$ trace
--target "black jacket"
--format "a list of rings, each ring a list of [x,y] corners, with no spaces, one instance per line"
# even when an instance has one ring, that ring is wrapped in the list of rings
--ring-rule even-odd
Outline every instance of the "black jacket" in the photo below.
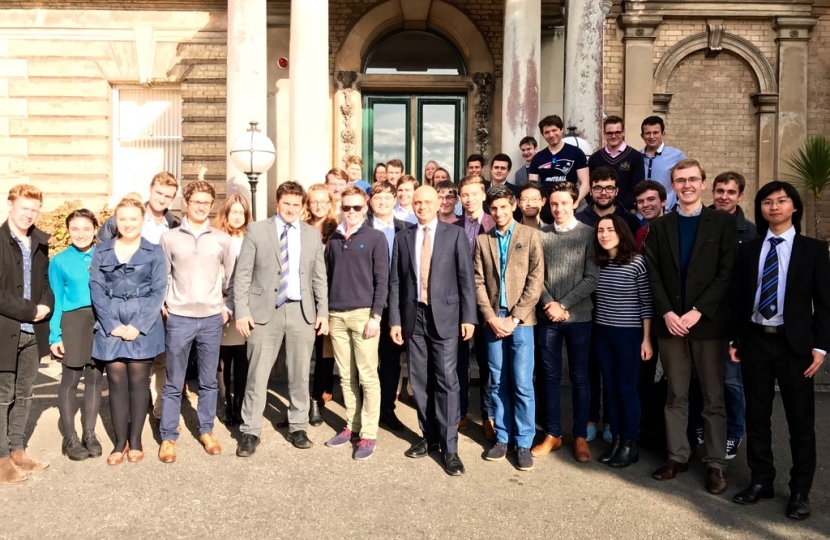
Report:
[[[740,244],[757,238],[758,236],[755,224],[747,219],[741,207],[737,206],[734,216],[736,221],[738,244]],[[715,209],[715,205],[711,205],[709,208]]]
[[[811,349],[830,350],[830,258],[826,242],[796,234],[788,269],[783,310],[785,334],[792,350],[805,359],[805,365],[798,368],[801,373],[811,362]],[[731,321],[729,338],[740,352],[741,337],[751,321],[758,284],[759,260],[764,239],[756,238],[739,246],[731,304]]]
[[[614,215],[620,216],[628,226],[634,236],[637,231],[642,225],[639,220],[635,215],[623,208],[622,204],[615,203]],[[579,221],[593,228],[596,227],[597,222],[600,220],[600,217],[596,212],[592,203],[584,210],[575,214],[575,218]]]
[[[30,231],[32,258],[31,283],[31,300],[23,299],[23,254],[16,240],[12,238],[8,222],[4,222],[0,229],[0,372],[12,372],[16,370],[17,349],[21,322],[33,322],[39,304],[48,306],[50,310],[54,309],[54,297],[48,281],[48,245],[49,235],[33,226]],[[37,341],[39,357],[49,355],[49,330],[48,317],[44,320],[33,324]]]
[[[117,227],[114,215],[107,219],[105,223],[100,227],[97,238],[99,243],[105,242],[117,236]],[[169,229],[171,230],[180,226],[180,219],[178,218],[168,209],[164,211],[164,217],[168,224]],[[145,208],[147,207],[147,203],[145,203]]]

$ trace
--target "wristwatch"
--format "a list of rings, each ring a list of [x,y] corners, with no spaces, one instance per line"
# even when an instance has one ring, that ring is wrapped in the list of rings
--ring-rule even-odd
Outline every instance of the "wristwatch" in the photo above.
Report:
[[[521,322],[521,320],[517,317],[513,316],[512,319],[512,320],[515,325],[519,325]]]
[[[380,322],[382,317],[380,316],[382,315],[373,314],[372,316],[371,314],[371,319],[376,320],[374,321]]]

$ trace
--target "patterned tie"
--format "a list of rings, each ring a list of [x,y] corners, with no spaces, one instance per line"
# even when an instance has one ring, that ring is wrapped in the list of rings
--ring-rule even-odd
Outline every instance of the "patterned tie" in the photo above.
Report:
[[[421,291],[421,301],[425,304],[429,304],[429,277],[430,271],[432,250],[429,232],[429,227],[424,227],[424,239],[422,244],[420,273]]]
[[[286,223],[280,236],[280,244],[279,242],[281,268],[280,279],[277,302],[277,308],[281,307],[288,299],[289,264],[288,244],[287,240],[288,230],[292,226]]]
[[[771,245],[764,262],[761,284],[761,292],[759,302],[759,311],[766,320],[772,319],[778,311],[777,298],[777,294],[779,275],[779,261],[776,246],[785,240],[779,237],[773,237],[769,239]]]

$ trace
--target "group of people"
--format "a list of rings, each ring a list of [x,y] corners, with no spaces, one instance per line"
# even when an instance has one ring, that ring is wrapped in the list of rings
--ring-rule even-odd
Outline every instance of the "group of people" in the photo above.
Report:
[[[775,181],[760,187],[755,200],[756,228],[739,207],[747,181],[738,172],[724,172],[712,181],[713,208],[702,203],[707,178],[701,163],[664,144],[664,120],[651,116],[640,126],[645,148],[640,153],[626,144],[623,118],[604,119],[605,146],[590,156],[564,140],[562,119],[549,115],[538,123],[547,147],[539,151],[532,136],[519,141],[524,162],[510,182],[511,158],[497,153],[484,179],[485,157],[473,154],[467,161],[467,174],[456,185],[436,162],[427,163],[422,181],[405,174],[401,159],[374,166],[372,184],[362,180],[363,161],[354,155],[307,189],[292,180],[278,185],[274,216],[254,223],[245,197],[227,196],[210,222],[217,194],[209,183],[194,180],[182,188],[185,213],[180,221],[168,211],[179,184],[168,172],[154,176],[146,204],[134,193],[119,201],[111,218],[100,227],[93,213],[80,208],[65,218],[72,246],[48,260],[48,237],[34,226],[42,203],[42,193],[32,185],[17,185],[9,192],[9,218],[1,228],[0,321],[5,349],[0,369],[0,483],[15,483],[48,466],[26,454],[24,432],[39,358],[49,352],[64,365],[58,401],[64,454],[73,461],[103,455],[95,430],[105,371],[116,444],[106,459],[109,465],[143,460],[142,432],[149,410],[159,422],[161,462],[176,462],[182,397],[189,365],[196,368],[200,441],[209,455],[223,451],[213,432],[215,419],[241,426],[237,456],[252,457],[260,442],[270,374],[283,346],[288,376],[287,438],[297,449],[311,448],[307,427],[320,425],[338,370],[345,409],[344,426],[324,444],[334,448],[354,445],[352,458],[363,461],[375,454],[380,423],[397,432],[405,428],[395,414],[403,352],[422,436],[404,455],[416,459],[440,451],[446,473],[457,477],[466,471],[458,451],[458,432],[468,426],[471,351],[479,367],[482,430],[492,444],[483,458],[500,462],[514,449],[517,469],[524,470],[563,445],[561,384],[565,346],[573,401],[573,457],[582,464],[593,460],[589,442],[600,435],[609,445],[597,460],[615,469],[638,462],[638,441],[650,428],[640,403],[654,379],[658,354],[666,380],[665,439],[669,459],[652,476],[667,481],[686,471],[695,443],[704,444],[708,492],[724,493],[726,461],[734,457],[746,431],[751,485],[733,497],[744,505],[772,496],[774,477],[770,420],[776,380],[785,406],[793,456],[787,516],[803,520],[810,512],[808,497],[816,465],[813,380],[830,345],[830,260],[826,243],[799,235],[804,204],[791,184]],[[76,390],[84,380],[82,436],[75,430]]]

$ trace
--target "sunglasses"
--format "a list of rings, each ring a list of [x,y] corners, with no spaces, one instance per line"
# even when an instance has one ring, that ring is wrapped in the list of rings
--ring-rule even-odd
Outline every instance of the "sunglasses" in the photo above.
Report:
[[[358,212],[362,211],[363,207],[362,205],[351,205],[353,206],[345,205],[341,205],[341,212],[346,213],[353,210],[353,211]]]

